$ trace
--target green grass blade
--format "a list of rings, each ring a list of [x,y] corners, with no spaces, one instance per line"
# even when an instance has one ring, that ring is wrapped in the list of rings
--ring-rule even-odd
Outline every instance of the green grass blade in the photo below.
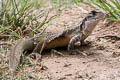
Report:
[[[111,1],[120,11],[120,3],[116,0],[111,0]]]
[[[107,10],[103,7],[103,6],[99,4],[95,1],[94,0],[90,0],[91,3],[99,8],[100,8],[105,11]]]
[[[108,3],[103,3],[103,5],[105,8],[109,13],[111,15],[116,19],[118,19],[118,18],[115,14],[110,8],[111,7],[106,4]]]

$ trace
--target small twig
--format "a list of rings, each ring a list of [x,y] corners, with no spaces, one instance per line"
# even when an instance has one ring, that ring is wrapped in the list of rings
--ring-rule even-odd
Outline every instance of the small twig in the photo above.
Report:
[[[5,42],[4,43],[0,43],[0,46],[5,45],[11,46],[12,44]]]
[[[5,75],[0,76],[0,79],[5,80],[3,78],[7,76],[8,75],[10,74],[8,73],[3,74]]]
[[[66,56],[64,54],[56,50],[52,49],[51,52],[54,53],[59,54],[61,56]]]
[[[81,51],[77,49],[76,51],[80,53],[85,56],[88,56],[86,53]]]
[[[11,35],[2,35],[1,33],[0,38],[1,39],[3,39],[8,38],[13,36]]]
[[[33,37],[32,39],[39,38],[45,31],[47,27],[45,27],[42,31]]]

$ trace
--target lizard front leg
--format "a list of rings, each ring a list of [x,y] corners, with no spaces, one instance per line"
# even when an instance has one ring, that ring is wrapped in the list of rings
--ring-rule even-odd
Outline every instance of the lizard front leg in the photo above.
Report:
[[[79,46],[84,45],[81,43],[84,43],[84,39],[85,40],[87,36],[83,35],[85,34],[80,33],[77,35],[72,37],[68,45],[68,51],[72,52],[71,53],[71,54],[75,54],[80,53],[81,54],[82,53],[82,55],[87,56],[87,54],[80,51],[80,50],[74,48],[75,43],[79,41]]]
[[[81,43],[80,39],[81,41],[82,35],[83,34],[79,34],[74,36],[73,36],[68,45],[68,51],[71,51],[72,54],[76,54],[77,53],[75,49],[74,48],[74,44],[79,41],[80,41],[80,43],[79,43],[81,47]]]

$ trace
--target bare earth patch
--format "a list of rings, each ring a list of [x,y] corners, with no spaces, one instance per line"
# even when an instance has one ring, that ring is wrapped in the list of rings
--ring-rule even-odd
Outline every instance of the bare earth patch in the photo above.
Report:
[[[56,55],[52,57],[49,55],[43,56],[43,62],[44,64],[48,69],[44,71],[43,72],[38,74],[39,75],[43,76],[43,79],[47,79],[45,77],[49,78],[48,77],[48,76],[53,80],[119,80],[120,78],[120,36],[119,38],[120,34],[117,32],[120,30],[119,27],[120,24],[118,23],[112,23],[112,24],[106,27],[105,25],[99,24],[99,28],[96,28],[96,30],[94,30],[93,35],[90,36],[87,40],[91,42],[89,45],[84,46],[80,47],[80,50],[88,54],[88,56],[86,57],[80,54],[76,55],[69,55],[69,52],[62,50],[64,51],[58,50],[59,51],[66,55],[63,57],[59,57],[61,56]],[[107,23],[106,25],[110,24],[111,23]],[[101,28],[105,27],[104,28],[104,29]],[[112,28],[114,29],[110,30]],[[108,28],[109,26],[109,29],[107,29]]]
[[[44,64],[48,69],[37,75],[43,76],[42,77],[43,79],[50,78],[53,80],[119,80],[120,78],[120,58],[119,60],[120,54],[120,34],[119,29],[120,31],[119,23],[109,22],[108,22],[103,25],[103,22],[100,22],[100,23],[96,28],[92,34],[92,35],[88,37],[87,41],[89,41],[92,43],[88,45],[80,47],[80,50],[88,54],[88,56],[86,57],[80,54],[76,55],[69,55],[69,52],[62,50],[57,50],[61,52],[66,55],[63,57],[55,55],[56,56],[44,55],[42,61]],[[61,15],[64,16],[64,19],[61,19],[60,18],[59,23],[57,21],[57,24],[62,24],[66,23],[68,24],[73,23],[71,24],[76,23],[80,21],[80,18],[77,18],[81,15],[85,15],[83,13],[79,14],[78,7],[77,9],[73,7],[70,11],[70,9],[65,10]],[[67,15],[67,18],[65,16]],[[67,19],[68,17],[70,19]],[[61,16],[59,17],[61,18]],[[68,20],[70,21],[67,21]]]
[[[112,22],[108,22],[103,25],[103,22],[100,22],[100,23],[96,28],[92,34],[86,39],[91,43],[85,46],[78,47],[81,51],[86,53],[89,56],[84,56],[80,54],[74,55],[70,55],[66,48],[61,50],[62,49],[58,49],[56,50],[64,54],[64,56],[60,56],[56,54],[52,55],[53,54],[49,51],[50,52],[43,52],[42,60],[43,68],[39,67],[41,66],[36,66],[35,71],[31,74],[33,74],[36,76],[42,77],[40,78],[43,80],[119,80],[120,78],[120,26],[119,28],[120,24],[118,23]],[[48,30],[60,31],[66,28],[70,28],[73,24],[77,24],[83,17],[85,15],[84,12],[81,11],[81,7],[80,5],[78,6],[72,6],[64,10],[60,15],[61,16],[53,20],[49,26]],[[83,6],[82,4],[84,10],[90,11],[92,9],[87,6]],[[32,70],[31,66],[25,68],[27,72],[31,71]],[[47,24],[46,26],[48,26]],[[0,66],[2,66],[1,64]]]

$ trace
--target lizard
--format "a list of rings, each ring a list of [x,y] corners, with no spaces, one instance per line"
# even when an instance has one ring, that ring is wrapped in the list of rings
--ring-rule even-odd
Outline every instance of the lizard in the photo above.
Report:
[[[104,15],[106,15],[101,11],[97,9],[91,11],[81,20],[79,24],[78,24],[74,27],[70,29],[67,29],[59,33],[51,33],[53,32],[45,33],[43,32],[40,36],[40,34],[34,37],[26,39],[23,39],[17,42],[13,47],[10,54],[9,59],[9,67],[10,71],[14,71],[14,70],[19,63],[20,61],[20,57],[24,51],[29,50],[33,50],[33,52],[31,52],[36,54],[39,53],[41,54],[42,50],[55,48],[58,47],[68,46],[68,51],[70,51],[72,53],[76,52],[75,48],[74,50],[74,45],[76,42],[80,42],[80,44],[84,43],[84,40],[91,34],[93,30],[99,22],[99,21],[104,19]]]

